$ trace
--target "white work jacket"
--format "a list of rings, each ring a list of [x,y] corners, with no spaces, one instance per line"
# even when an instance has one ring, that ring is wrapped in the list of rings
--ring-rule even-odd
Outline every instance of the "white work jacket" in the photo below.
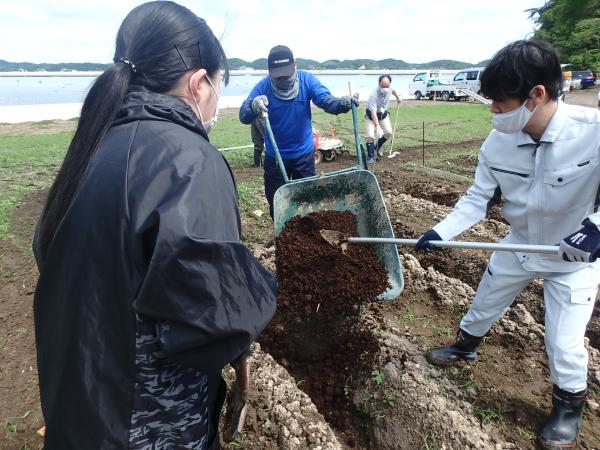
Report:
[[[457,203],[453,211],[433,228],[444,240],[453,238],[485,217],[490,207],[503,197],[506,201],[501,213],[511,226],[510,233],[502,242],[510,243],[556,245],[564,238],[581,228],[582,221],[588,217],[595,225],[600,225],[600,161],[600,112],[593,109],[565,104],[559,100],[557,109],[538,143],[524,132],[505,134],[493,130],[481,146],[474,183]],[[579,269],[589,264],[563,261],[560,256],[525,253],[516,253],[525,270],[544,272],[571,272]]]

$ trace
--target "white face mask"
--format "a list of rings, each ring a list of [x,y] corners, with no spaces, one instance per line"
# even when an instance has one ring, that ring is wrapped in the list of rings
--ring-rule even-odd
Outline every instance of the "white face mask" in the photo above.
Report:
[[[389,92],[390,88],[381,87],[380,90],[379,88],[381,94],[385,95]]]
[[[192,93],[192,97],[196,105],[203,126],[208,135],[213,127],[218,121],[219,107],[219,101],[220,97],[215,88],[213,84],[208,76],[205,76],[215,94],[217,101],[216,109],[214,114],[211,120],[206,122],[203,119],[202,113],[198,103],[193,93],[192,83],[192,79],[190,77],[190,92]]]
[[[495,113],[492,118],[492,124],[493,128],[502,133],[506,133],[507,134],[519,132],[526,126],[537,108],[537,106],[531,111],[526,107],[527,99],[521,106],[511,111],[504,113]]]

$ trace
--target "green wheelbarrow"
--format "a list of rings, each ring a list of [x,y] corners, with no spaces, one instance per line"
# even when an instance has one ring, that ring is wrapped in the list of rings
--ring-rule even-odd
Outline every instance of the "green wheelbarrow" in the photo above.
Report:
[[[266,133],[274,149],[277,163],[285,183],[274,194],[274,223],[276,236],[280,234],[288,220],[296,216],[305,216],[312,212],[329,211],[351,211],[357,218],[357,225],[359,236],[386,238],[393,238],[394,236],[387,210],[376,177],[367,169],[363,146],[359,137],[356,105],[352,104],[352,114],[357,154],[357,164],[351,167],[302,179],[292,180],[288,177],[267,116],[263,116]],[[378,300],[390,300],[399,296],[403,289],[404,284],[399,256],[396,246],[377,243],[372,246],[387,271],[390,288],[379,296]]]

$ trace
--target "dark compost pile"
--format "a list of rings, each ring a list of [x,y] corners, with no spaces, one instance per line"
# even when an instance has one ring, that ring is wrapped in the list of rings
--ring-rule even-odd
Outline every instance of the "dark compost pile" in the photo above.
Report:
[[[302,380],[300,388],[307,392],[327,420],[338,429],[345,430],[352,428],[351,379],[360,371],[369,370],[379,349],[378,341],[365,324],[360,322],[361,304],[372,301],[388,288],[387,273],[369,244],[349,245],[345,253],[340,247],[329,244],[320,234],[321,229],[340,231],[353,236],[357,236],[356,217],[350,212],[325,211],[291,219],[276,240],[276,262],[279,285],[277,314],[261,338],[262,347],[287,368],[297,380]]]

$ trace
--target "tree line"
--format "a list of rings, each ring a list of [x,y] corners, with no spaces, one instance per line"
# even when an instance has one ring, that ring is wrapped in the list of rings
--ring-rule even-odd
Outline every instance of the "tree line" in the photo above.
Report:
[[[547,0],[542,7],[527,10],[531,18],[539,27],[535,33],[535,38],[546,40],[553,44],[560,54],[562,63],[573,64],[572,68],[576,70],[589,70],[600,71],[600,0]]]

